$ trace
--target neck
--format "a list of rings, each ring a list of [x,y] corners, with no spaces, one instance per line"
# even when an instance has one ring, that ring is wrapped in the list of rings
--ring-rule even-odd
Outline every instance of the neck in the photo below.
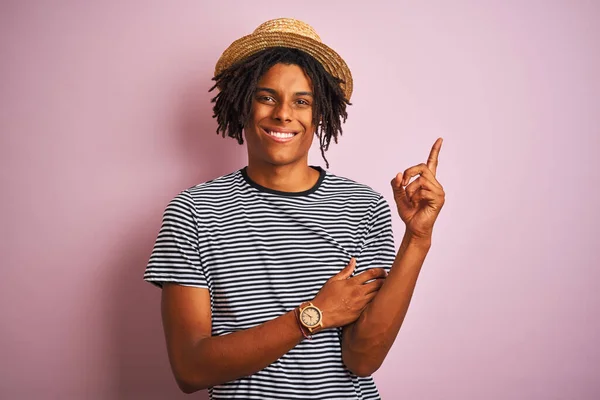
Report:
[[[248,175],[252,181],[264,187],[274,190],[285,192],[301,192],[311,189],[317,182],[319,178],[319,172],[313,168],[309,167],[307,163],[299,165],[295,164],[285,165],[268,165],[249,162],[248,166],[246,170]]]

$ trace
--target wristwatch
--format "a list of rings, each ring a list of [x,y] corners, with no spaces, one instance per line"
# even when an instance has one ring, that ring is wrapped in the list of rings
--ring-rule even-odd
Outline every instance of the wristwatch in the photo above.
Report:
[[[309,301],[305,306],[301,305],[299,309],[299,317],[301,324],[305,327],[312,333],[319,327],[323,328],[323,315],[322,311]]]

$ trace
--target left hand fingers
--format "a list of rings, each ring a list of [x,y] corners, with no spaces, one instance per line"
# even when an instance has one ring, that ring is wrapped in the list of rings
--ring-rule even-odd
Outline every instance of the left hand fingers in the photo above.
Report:
[[[430,181],[422,175],[416,179],[408,185],[405,189],[406,195],[410,201],[415,193],[421,189],[424,190],[431,191],[434,195],[443,197],[444,193],[443,189],[439,183],[437,185],[433,182]]]
[[[430,208],[431,207],[437,210],[441,209],[444,204],[445,200],[445,196],[444,192],[437,188],[432,187],[433,191],[429,188],[425,187],[420,187],[408,198],[409,202],[415,207],[419,206],[420,202],[426,202]]]
[[[443,140],[442,138],[438,138],[432,147],[426,164],[433,174],[435,177],[436,173],[438,164],[438,159],[440,151],[442,146]]]
[[[402,185],[406,186],[412,177],[419,175],[434,184],[437,188],[443,189],[441,184],[437,180],[435,176],[426,164],[421,164],[408,168],[403,174],[403,178]]]

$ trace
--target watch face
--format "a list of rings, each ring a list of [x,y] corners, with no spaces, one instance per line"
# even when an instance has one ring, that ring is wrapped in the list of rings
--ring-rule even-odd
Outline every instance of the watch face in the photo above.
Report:
[[[304,309],[301,315],[302,323],[309,327],[313,327],[319,324],[321,317],[321,315],[319,311],[315,307],[309,306],[308,307]]]

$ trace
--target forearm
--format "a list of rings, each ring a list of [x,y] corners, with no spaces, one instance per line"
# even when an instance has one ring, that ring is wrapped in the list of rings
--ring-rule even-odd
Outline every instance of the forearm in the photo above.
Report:
[[[380,290],[363,312],[357,321],[345,327],[343,334],[342,350],[344,362],[348,368],[358,375],[370,375],[379,368],[392,345],[397,335],[406,315],[420,271],[430,246],[430,241],[416,240],[409,234],[405,234],[389,274]]]
[[[252,328],[222,336],[214,336],[202,339],[185,349],[181,349],[179,354],[172,358],[172,366],[179,385],[183,391],[189,393],[256,373],[274,362],[298,344],[303,337],[298,325],[294,310],[272,320]],[[173,360],[181,360],[174,364]]]

